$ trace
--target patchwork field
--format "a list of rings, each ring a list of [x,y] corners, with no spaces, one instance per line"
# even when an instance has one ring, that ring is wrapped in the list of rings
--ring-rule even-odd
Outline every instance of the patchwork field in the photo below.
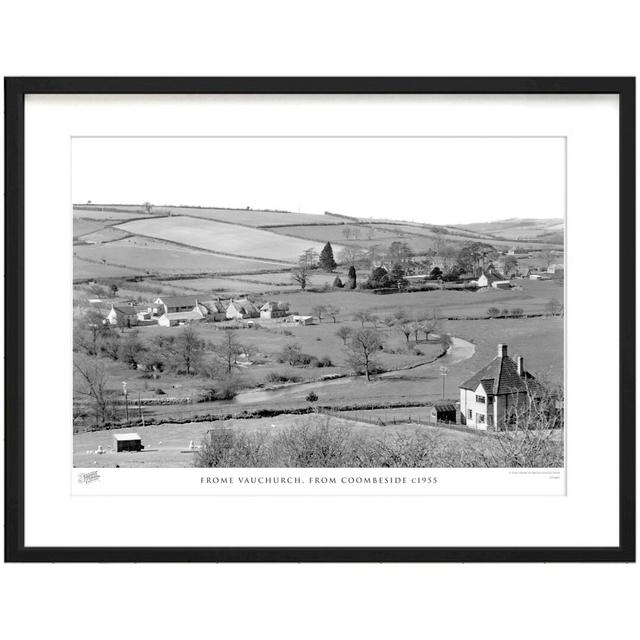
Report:
[[[122,230],[111,226],[108,226],[103,228],[81,236],[80,235],[79,240],[89,243],[100,243],[111,242],[125,238],[129,235],[128,232]]]
[[[79,280],[91,278],[110,278],[127,277],[136,275],[136,271],[125,267],[89,262],[74,256],[73,263],[73,272],[74,280]]]
[[[133,234],[154,237],[182,244],[227,254],[279,261],[285,260],[293,263],[304,250],[312,248],[319,252],[323,248],[323,244],[279,235],[264,230],[238,226],[212,220],[205,221],[198,218],[183,216],[170,217],[135,221],[119,225],[118,228]]]
[[[214,273],[234,273],[260,271],[280,265],[287,267],[286,263],[278,263],[221,255],[184,248],[166,243],[162,246],[157,246],[151,241],[148,247],[138,242],[134,251],[132,251],[127,239],[113,242],[106,245],[74,245],[74,253],[78,258],[86,260],[105,261],[105,266],[113,265],[125,267],[130,273],[149,274]],[[74,277],[81,277],[74,272]],[[106,272],[100,275],[107,276]]]
[[[190,207],[169,207],[173,215],[179,215],[202,218],[252,227],[279,225],[314,224],[341,224],[344,220],[330,216],[315,214],[258,210],[254,209],[248,210],[204,208]]]
[[[212,295],[217,294],[233,294],[237,296],[244,294],[251,294],[260,293],[271,288],[277,289],[283,292],[292,292],[300,288],[293,284],[289,275],[287,284],[281,284],[271,285],[246,281],[239,278],[202,278],[183,280],[173,280],[169,283],[175,287],[182,287],[197,291],[207,292]],[[253,279],[252,275],[249,279]]]

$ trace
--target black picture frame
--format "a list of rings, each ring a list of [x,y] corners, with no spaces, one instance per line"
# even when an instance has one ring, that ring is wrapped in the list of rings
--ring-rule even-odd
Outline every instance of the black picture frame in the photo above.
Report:
[[[358,77],[39,77],[5,78],[5,486],[5,561],[10,562],[634,562],[635,556],[635,176],[635,77]],[[24,102],[26,94],[229,94],[616,94],[619,99],[620,307],[620,378],[619,403],[621,419],[619,425],[619,545],[614,547],[213,547],[26,547],[24,537],[24,339]]]

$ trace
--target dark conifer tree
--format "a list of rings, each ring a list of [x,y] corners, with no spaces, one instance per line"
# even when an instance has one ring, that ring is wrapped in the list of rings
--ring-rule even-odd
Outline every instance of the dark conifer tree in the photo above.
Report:
[[[327,242],[324,247],[320,255],[319,260],[319,266],[326,271],[334,271],[337,265],[335,261],[332,248],[330,242]]]

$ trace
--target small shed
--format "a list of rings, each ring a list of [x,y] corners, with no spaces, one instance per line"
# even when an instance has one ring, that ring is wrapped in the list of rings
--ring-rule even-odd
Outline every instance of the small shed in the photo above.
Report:
[[[126,433],[124,434],[114,434],[116,452],[131,451],[140,451],[144,448],[141,442],[141,437],[136,433]]]
[[[455,424],[456,422],[457,408],[454,402],[438,402],[433,405],[430,414],[430,422],[434,423],[441,422]]]

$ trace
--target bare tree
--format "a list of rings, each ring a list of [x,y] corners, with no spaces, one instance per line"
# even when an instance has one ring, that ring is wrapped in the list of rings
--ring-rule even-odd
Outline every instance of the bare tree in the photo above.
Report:
[[[335,335],[341,339],[346,346],[346,344],[348,339],[354,331],[347,326],[342,326],[337,330]]]
[[[354,320],[360,321],[362,327],[364,328],[365,323],[372,321],[375,317],[370,311],[359,311],[355,313],[352,316]]]
[[[103,363],[96,359],[89,359],[76,356],[73,363],[74,373],[74,392],[88,403],[93,414],[96,428],[103,426],[107,420],[115,418],[116,414],[113,398],[113,393],[107,389],[107,377]]]
[[[347,348],[349,364],[357,371],[364,371],[367,381],[371,380],[371,373],[377,364],[376,356],[383,345],[382,335],[375,329],[363,329],[354,332],[349,343]]]
[[[305,291],[307,287],[310,283],[310,279],[309,268],[302,264],[297,267],[293,269],[291,273],[291,277],[294,282],[299,285],[302,291]]]
[[[563,311],[563,304],[558,300],[554,298],[549,301],[546,306],[547,312],[553,315],[561,315]]]
[[[337,320],[337,316],[338,316],[340,312],[339,308],[333,305],[326,305],[324,309],[326,315],[332,318],[334,324],[335,324]]]
[[[408,321],[404,320],[398,320],[395,326],[396,329],[405,336],[407,344],[409,344],[410,338],[412,331],[412,323]]]
[[[184,365],[187,376],[192,374],[201,362],[202,355],[205,349],[205,342],[199,336],[196,330],[190,324],[185,327],[180,335],[176,338],[175,343],[176,355],[181,360]]]
[[[211,345],[212,350],[216,358],[222,363],[227,374],[231,374],[234,366],[237,361],[237,357],[245,351],[242,346],[237,342],[235,330],[226,330],[224,333],[224,337],[221,343]]]
[[[326,310],[325,306],[323,305],[317,305],[312,308],[312,314],[318,317],[319,322],[321,323],[322,321],[322,317]]]

